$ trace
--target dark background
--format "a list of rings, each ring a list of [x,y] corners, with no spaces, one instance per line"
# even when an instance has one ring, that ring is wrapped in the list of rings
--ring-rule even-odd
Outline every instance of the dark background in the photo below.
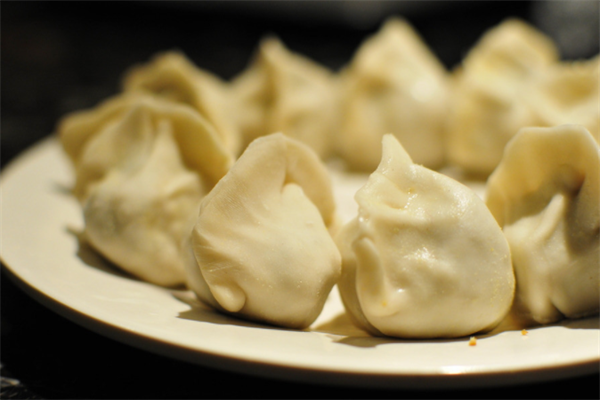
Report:
[[[25,149],[53,132],[57,120],[68,111],[95,106],[98,101],[118,92],[121,73],[132,64],[145,62],[157,51],[181,49],[199,66],[229,80],[246,67],[261,37],[269,33],[277,34],[290,49],[305,55],[336,71],[348,62],[363,39],[376,30],[388,15],[402,15],[414,26],[434,52],[449,69],[456,66],[482,33],[508,17],[519,17],[539,27],[556,41],[565,59],[588,58],[598,53],[598,1],[498,2],[399,2],[375,1],[299,2],[288,1],[270,2],[1,2],[1,163],[2,167]],[[498,398],[518,397],[553,398],[557,397],[600,398],[600,376],[594,375],[537,384],[474,390],[446,391],[390,391],[328,387],[257,378],[205,368],[159,356],[107,339],[61,317],[37,303],[15,286],[3,271],[1,283],[1,328],[2,398],[178,398],[245,397],[362,397],[411,398],[415,397]]]

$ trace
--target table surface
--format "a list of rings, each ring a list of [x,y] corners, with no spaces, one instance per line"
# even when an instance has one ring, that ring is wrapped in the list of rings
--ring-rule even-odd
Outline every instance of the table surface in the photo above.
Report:
[[[376,30],[380,21],[391,13],[400,12],[412,23],[447,67],[454,67],[483,31],[511,15],[535,22],[544,7],[527,2],[504,4],[500,2],[447,3],[427,2],[427,7],[409,6],[403,3],[385,2],[363,10],[358,3],[344,9],[345,2],[326,3],[318,19],[307,3],[292,4],[299,12],[288,6],[266,7],[264,3],[241,4],[230,2],[225,6],[206,2],[169,5],[162,3],[44,3],[4,2],[2,9],[2,167],[28,147],[52,132],[59,117],[69,111],[90,107],[119,90],[119,77],[129,65],[147,60],[157,51],[179,48],[201,67],[228,80],[244,69],[260,38],[268,32],[275,33],[293,50],[309,56],[334,70],[339,70],[350,58],[364,37]],[[600,398],[600,380],[598,374],[537,384],[472,390],[434,391],[381,390],[305,384],[255,377],[194,365],[143,351],[96,334],[56,314],[29,297],[2,272],[1,285],[1,398],[128,398],[269,397],[368,397],[391,398],[452,397],[461,398],[514,397],[554,398],[568,395],[577,398]],[[597,41],[593,48],[581,50],[580,58],[598,54]]]

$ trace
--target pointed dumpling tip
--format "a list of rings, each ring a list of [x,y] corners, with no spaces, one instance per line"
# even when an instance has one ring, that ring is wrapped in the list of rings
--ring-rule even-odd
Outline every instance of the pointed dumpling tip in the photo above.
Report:
[[[403,147],[396,137],[392,134],[388,134],[383,135],[382,142],[382,157],[378,169],[383,169],[387,170],[392,162],[399,162],[403,164],[412,164],[413,162],[410,156]]]

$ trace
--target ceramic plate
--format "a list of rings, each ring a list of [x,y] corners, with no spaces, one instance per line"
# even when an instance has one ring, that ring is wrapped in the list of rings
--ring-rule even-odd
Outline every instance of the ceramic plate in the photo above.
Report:
[[[72,182],[72,171],[57,141],[52,138],[39,144],[24,154],[3,171],[1,179],[2,231],[0,255],[10,274],[23,289],[47,306],[78,323],[107,336],[153,352],[216,368],[301,381],[411,388],[428,387],[471,387],[547,380],[597,372],[600,359],[600,332],[598,318],[567,320],[557,324],[529,329],[526,335],[506,321],[492,333],[477,337],[477,346],[469,346],[469,338],[450,340],[398,340],[372,337],[351,325],[345,314],[337,290],[333,291],[317,321],[306,331],[289,330],[237,320],[215,312],[197,302],[189,291],[166,289],[142,282],[122,273],[79,240],[83,224],[79,205],[69,192]],[[352,195],[367,179],[362,175],[345,175],[332,168],[341,214],[347,219],[357,211]]]

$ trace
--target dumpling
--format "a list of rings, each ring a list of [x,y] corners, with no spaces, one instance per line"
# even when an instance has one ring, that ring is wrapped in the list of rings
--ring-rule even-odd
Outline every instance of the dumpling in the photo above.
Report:
[[[277,38],[268,38],[261,42],[257,56],[252,65],[232,82],[232,90],[236,103],[235,117],[243,139],[245,147],[256,138],[276,132],[280,132],[309,146],[323,159],[331,153],[332,142],[338,122],[337,101],[333,74],[323,67],[300,55],[290,52]]]
[[[356,53],[351,63],[340,75],[342,120],[339,139],[336,143],[340,154],[347,162],[351,168],[371,172],[377,167],[381,158],[381,140],[385,132],[394,132],[414,161],[431,168],[440,167],[444,160],[443,139],[449,96],[448,73],[444,67],[407,22],[395,18],[386,22],[379,33],[365,41]]]
[[[96,135],[101,128],[117,120],[143,97],[139,94],[135,93],[120,95],[104,101],[94,108],[90,110],[76,111],[65,116],[59,121],[57,130],[62,147],[74,165],[78,164],[87,143],[90,139]]]
[[[536,76],[558,60],[558,52],[552,41],[534,28],[519,20],[510,19],[487,32],[468,54],[453,76],[453,95],[452,106],[448,121],[447,148],[449,161],[471,173],[486,176],[490,174],[500,161],[504,147],[513,135],[522,127],[539,124],[525,102],[526,87]]]
[[[335,227],[335,207],[331,185],[326,169],[312,150],[303,144],[278,133],[257,139],[249,146],[229,172],[202,201],[197,221],[191,236],[191,245],[187,267],[188,283],[201,300],[223,311],[242,317],[291,328],[306,328],[317,318],[328,295],[340,275],[340,255],[328,230]]]
[[[565,62],[553,65],[540,75],[527,90],[525,97],[528,104],[535,114],[540,126],[550,127],[565,124],[575,124],[582,125],[588,129],[597,142],[600,140],[600,57],[596,56],[595,58],[587,61]]]
[[[232,100],[230,96],[229,86],[214,75],[197,67],[181,53],[173,51],[157,55],[150,63],[131,68],[125,75],[123,81],[123,88],[125,92],[137,91],[152,94],[173,101],[189,105],[195,109],[214,126],[216,132],[220,135],[225,147],[237,156],[241,150],[240,135],[235,125],[231,121],[233,117],[231,107]]]
[[[385,135],[383,139],[383,153],[380,165],[354,197],[359,205],[359,215],[343,227],[336,239],[342,258],[342,275],[338,284],[344,305],[352,318],[358,325],[374,334],[406,338],[458,337],[493,328],[505,317],[512,303],[515,285],[508,244],[500,228],[482,201],[473,191],[452,179],[414,163],[393,135]]]
[[[84,210],[85,232],[90,244],[107,258],[123,269],[147,281],[168,286],[185,283],[180,243],[191,231],[201,199],[229,169],[233,160],[210,125],[190,107],[154,98],[137,97],[134,102],[125,102],[120,97],[102,106],[99,110],[77,114],[75,124],[80,130],[65,130],[73,135],[67,138],[79,139],[77,132],[87,139],[75,154],[76,190]],[[112,114],[107,111],[116,106],[120,109]]]
[[[59,125],[59,133],[63,147],[73,163],[76,177],[75,185],[73,190],[76,197],[82,201],[86,198],[90,186],[103,178],[110,169],[127,157],[140,139],[135,136],[144,131],[138,126],[126,126],[131,123],[140,124],[128,117],[134,108],[144,108],[155,125],[163,118],[170,121],[183,161],[187,167],[199,173],[210,188],[226,173],[233,162],[233,157],[227,149],[214,129],[206,120],[190,107],[165,100],[137,94],[124,94],[108,100],[92,110],[80,111],[65,117]]]
[[[199,175],[190,170],[183,164],[170,121],[163,119],[154,124],[149,111],[141,106],[132,110],[119,127],[121,136],[132,136],[125,141],[130,141],[127,157],[123,157],[118,164],[111,168],[101,180],[91,186],[89,194],[83,204],[86,237],[90,244],[107,258],[126,271],[148,282],[166,286],[172,286],[185,283],[182,244],[192,228],[201,198],[207,190]]]
[[[501,162],[489,179],[487,186],[486,203],[498,222],[502,227],[510,245],[517,282],[516,304],[536,321],[542,323],[550,323],[566,317],[575,318],[597,313],[600,305],[600,194],[600,148],[585,127],[574,125],[563,125],[551,128],[523,128],[508,144]]]

